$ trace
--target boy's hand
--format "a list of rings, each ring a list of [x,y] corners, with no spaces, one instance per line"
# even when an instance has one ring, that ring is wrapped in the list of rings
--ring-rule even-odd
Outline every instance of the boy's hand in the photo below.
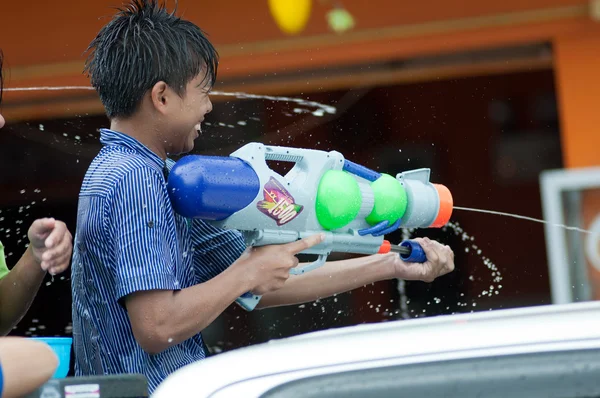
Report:
[[[397,254],[394,260],[393,267],[393,277],[406,280],[418,280],[426,282],[431,282],[438,277],[453,271],[455,267],[454,260],[454,254],[450,247],[431,240],[427,238],[417,238],[413,240],[420,244],[427,258],[426,263],[404,263]]]
[[[52,218],[43,218],[33,222],[28,232],[28,237],[30,241],[30,248],[35,260],[40,266],[43,271],[48,271],[53,275],[64,272],[68,267],[70,262],[72,251],[72,237],[64,222],[58,221]]]
[[[283,286],[289,277],[290,273],[290,269],[296,267],[299,261],[296,255],[305,250],[322,242],[324,238],[324,234],[317,234],[294,242],[278,245],[271,245],[259,247],[249,247],[236,262],[240,266],[244,267],[244,273],[247,277],[250,284],[250,290],[253,294],[260,295],[279,289]]]

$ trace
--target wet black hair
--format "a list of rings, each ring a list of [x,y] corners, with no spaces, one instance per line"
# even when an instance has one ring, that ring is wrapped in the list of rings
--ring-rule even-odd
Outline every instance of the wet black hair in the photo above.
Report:
[[[134,114],[146,92],[152,88],[158,81],[165,81],[180,97],[185,94],[186,85],[203,70],[211,88],[215,83],[218,65],[218,53],[200,28],[193,23],[175,16],[177,1],[173,12],[169,13],[165,5],[157,0],[132,0],[129,4],[120,9],[109,23],[102,28],[86,50],[89,54],[86,60],[84,71],[91,79],[91,84],[97,91],[109,118],[125,118]]]

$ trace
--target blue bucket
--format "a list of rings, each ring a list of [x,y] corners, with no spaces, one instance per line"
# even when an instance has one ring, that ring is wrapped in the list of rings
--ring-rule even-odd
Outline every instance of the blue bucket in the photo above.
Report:
[[[52,378],[65,378],[69,372],[70,364],[70,357],[72,342],[72,338],[66,337],[35,337],[31,340],[36,340],[41,341],[49,345],[54,351],[58,358],[58,366]]]

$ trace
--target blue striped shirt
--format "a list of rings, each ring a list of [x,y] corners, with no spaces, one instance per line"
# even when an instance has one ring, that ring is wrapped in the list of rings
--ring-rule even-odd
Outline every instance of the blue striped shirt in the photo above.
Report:
[[[101,133],[102,149],[92,162],[84,178],[79,199],[72,268],[73,334],[75,357],[75,371],[77,376],[106,374],[141,373],[147,377],[151,393],[172,371],[206,357],[205,348],[201,333],[156,355],[146,353],[136,341],[122,299],[133,292],[159,289],[178,290],[209,280],[224,270],[239,257],[245,248],[241,235],[236,231],[221,230],[199,220],[187,219],[174,213],[167,194],[166,177],[174,162],[170,159],[166,162],[136,140],[122,133],[104,129]]]

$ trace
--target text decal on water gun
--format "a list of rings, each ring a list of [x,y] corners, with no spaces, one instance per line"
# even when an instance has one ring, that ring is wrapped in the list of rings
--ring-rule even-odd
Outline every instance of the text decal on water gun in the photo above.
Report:
[[[258,202],[257,206],[260,211],[275,220],[279,226],[286,224],[292,220],[303,210],[304,206],[296,204],[294,199],[284,187],[278,181],[271,177],[269,181],[265,185],[263,189],[264,196],[264,200]]]

